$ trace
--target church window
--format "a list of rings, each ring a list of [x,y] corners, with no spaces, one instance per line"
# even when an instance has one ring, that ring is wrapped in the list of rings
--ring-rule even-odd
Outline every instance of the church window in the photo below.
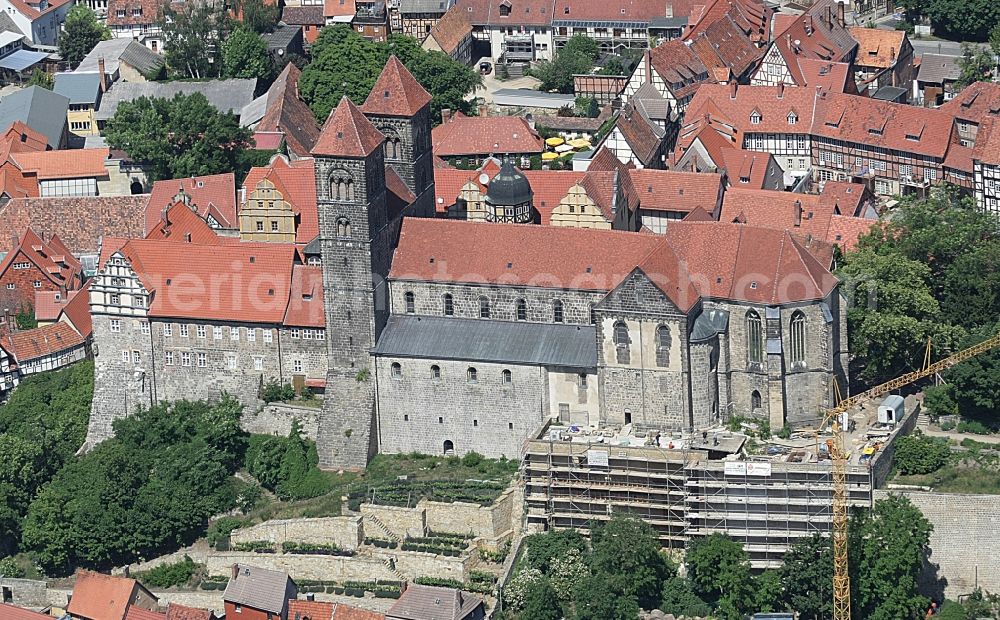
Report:
[[[501,375],[503,385],[512,385],[512,374],[510,370],[504,369]]]
[[[479,298],[480,318],[485,319],[490,319],[490,300],[484,296]]]
[[[805,315],[800,311],[796,311],[793,315],[790,322],[790,336],[789,338],[791,362],[793,366],[805,366]]]
[[[670,365],[670,350],[672,342],[672,338],[669,327],[665,325],[661,325],[657,327],[656,336],[656,350],[657,366],[666,367]]]
[[[628,364],[630,360],[630,355],[629,346],[630,342],[627,325],[623,321],[619,321],[614,324],[613,338],[617,353],[617,363]]]
[[[751,410],[754,411],[758,410],[762,408],[762,400],[760,392],[755,389],[751,394]]]
[[[337,221],[337,235],[342,238],[346,238],[351,236],[351,224],[347,218],[339,218]]]
[[[553,303],[553,319],[555,323],[564,323],[564,313],[563,302],[560,300],[555,300]]]
[[[415,297],[413,291],[408,291],[404,293],[405,312],[408,314],[415,314]]]
[[[477,383],[478,375],[477,369],[474,367],[469,367],[467,370],[467,381],[470,383]]]
[[[349,173],[343,170],[340,170],[333,173],[330,178],[330,199],[337,201],[354,201],[354,185],[353,180]]]
[[[432,365],[431,370],[432,380],[439,380],[441,376],[440,366],[436,365]]]
[[[454,316],[454,309],[453,296],[450,294],[445,294],[443,297],[443,312],[445,316]]]
[[[751,364],[759,364],[763,362],[763,336],[761,319],[759,315],[756,311],[750,310],[746,315],[746,328],[747,338],[748,360]]]
[[[395,361],[391,366],[391,375],[393,379],[402,379],[401,365]]]
[[[518,299],[516,302],[516,319],[519,321],[527,321],[527,305],[525,299]]]

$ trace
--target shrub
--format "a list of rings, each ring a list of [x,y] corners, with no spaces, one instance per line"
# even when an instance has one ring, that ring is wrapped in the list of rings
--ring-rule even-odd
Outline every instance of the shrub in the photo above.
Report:
[[[900,472],[905,475],[919,475],[931,473],[939,469],[947,463],[950,453],[950,449],[946,441],[942,439],[927,437],[918,431],[912,435],[899,437],[896,442],[895,463]]]
[[[276,548],[276,544],[270,541],[251,541],[232,545],[232,549],[235,551],[262,553],[274,553]]]
[[[183,585],[188,583],[196,571],[203,566],[194,562],[191,558],[185,555],[182,561],[169,564],[162,564],[137,577],[144,585],[160,588],[164,588]]]
[[[786,422],[778,432],[777,437],[787,440],[791,438],[792,431],[791,426]]]
[[[952,421],[945,421],[940,424],[942,431],[949,431],[955,429],[956,423]]]
[[[266,403],[294,400],[295,395],[294,388],[288,383],[282,384],[275,380],[266,384],[261,391],[261,399]]]
[[[988,426],[977,420],[963,420],[958,423],[956,430],[961,433],[968,433],[986,435],[991,434],[992,430]]]
[[[463,583],[453,579],[429,577],[418,577],[413,581],[419,585],[435,586],[452,588],[461,590],[464,587]]]
[[[235,517],[224,517],[217,520],[210,525],[206,535],[207,541],[211,547],[217,548],[220,543],[224,541],[227,543],[232,532],[233,531],[249,524],[248,520]]]
[[[15,578],[21,578],[25,577],[25,571],[18,565],[13,557],[5,557],[0,560],[0,577]]]

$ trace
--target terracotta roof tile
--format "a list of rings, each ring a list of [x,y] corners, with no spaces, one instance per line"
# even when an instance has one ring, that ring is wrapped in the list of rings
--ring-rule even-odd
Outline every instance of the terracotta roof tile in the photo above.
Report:
[[[432,28],[429,35],[446,54],[452,54],[466,37],[471,36],[472,26],[462,8],[452,7],[444,15]]]
[[[107,7],[107,22],[109,26],[127,26],[146,25],[154,23],[157,19],[160,6],[158,0],[109,0]],[[123,10],[125,14],[119,18],[118,11]],[[134,9],[140,9],[140,14],[136,15]]]
[[[730,184],[753,189],[763,189],[768,179],[767,172],[774,169],[769,167],[774,161],[773,155],[766,152],[752,151],[733,148],[727,148],[722,151],[722,166],[727,172]],[[745,184],[742,179],[749,179]]]
[[[125,616],[125,620],[165,620],[165,613],[157,612],[144,609],[133,606],[130,606]]]
[[[295,160],[291,162],[279,157],[273,159],[268,166],[251,168],[243,183],[244,195],[248,196],[262,179],[268,178],[284,189],[287,195],[282,197],[292,205],[293,211],[300,217],[296,231],[296,243],[305,244],[313,240],[319,233],[319,229],[315,175],[315,160],[311,158]]]
[[[15,153],[38,151],[43,151],[47,149],[48,143],[46,136],[30,127],[22,121],[14,121],[0,138],[0,142],[4,142],[10,145],[10,152]]]
[[[692,211],[699,206],[710,212],[714,212],[722,190],[722,175],[715,173],[698,173],[649,169],[629,170],[629,175],[638,194],[641,209],[653,211]]]
[[[99,239],[103,236],[121,236],[137,238],[144,235],[143,220],[148,199],[147,195],[132,196],[96,197],[58,197],[15,199],[0,207],[0,251],[10,251],[10,238],[29,227],[44,236],[58,235],[75,254],[95,253],[99,247]]]
[[[707,4],[690,13],[688,29],[684,34],[684,40],[690,40],[695,38],[717,22],[728,17],[740,26],[752,41],[766,41],[770,32],[770,21],[775,11],[764,3],[757,0],[710,0]]]
[[[291,326],[321,328],[325,328],[324,297],[322,274],[322,268],[318,266],[294,265],[292,272],[291,287],[288,302],[283,321],[284,325]]]
[[[78,287],[82,278],[82,265],[56,236],[47,241],[44,240],[30,228],[24,231],[17,246],[9,251],[0,263],[0,274],[4,274],[9,269],[13,263],[25,261],[32,263],[52,284],[58,287],[65,287],[72,290]]]
[[[221,174],[156,181],[149,197],[149,207],[146,214],[145,231],[151,230],[159,219],[163,208],[174,205],[176,194],[182,191],[190,197],[190,202],[198,208],[198,213],[204,216],[213,206],[223,220],[218,223],[225,228],[237,228],[238,224],[236,216],[237,208],[235,191],[236,185],[234,173],[223,173]]]
[[[618,117],[615,126],[619,130],[634,154],[643,165],[648,166],[653,164],[661,144],[662,133],[658,132],[655,127],[637,112],[633,103],[629,102]]]
[[[78,291],[70,293],[70,300],[63,308],[59,316],[59,320],[66,319],[70,323],[79,334],[85,338],[89,338],[92,333],[92,317],[90,313],[89,300],[89,281]]]
[[[190,607],[171,602],[167,605],[166,620],[213,620],[213,615],[210,610]]]
[[[8,604],[4,603],[0,603],[0,618],[7,620],[52,620],[52,616],[40,613]]]
[[[906,33],[901,30],[889,30],[857,27],[853,27],[848,29],[851,35],[858,43],[858,50],[856,56],[855,64],[866,67],[889,68],[895,65],[901,50],[906,40]]]
[[[756,45],[750,35],[739,27],[733,15],[727,13],[723,18],[710,25],[697,35],[689,39],[693,50],[707,67],[715,69],[723,68],[728,69],[736,76],[743,76],[763,56],[764,50]]]
[[[331,113],[323,127],[319,137],[311,152],[315,155],[341,157],[362,158],[366,157],[383,144],[384,137],[371,123],[351,100],[344,96],[338,105]]]
[[[96,148],[92,149],[83,149],[25,152],[14,154],[12,156],[25,173],[35,175],[39,180],[85,178],[107,178],[109,173],[104,164],[109,156],[109,148]]]
[[[134,590],[139,584],[133,579],[108,575],[89,571],[77,571],[71,600],[66,610],[72,615],[97,620],[116,620],[124,618],[126,610]],[[56,324],[66,330],[75,335],[71,328],[64,324]]]
[[[382,70],[361,109],[366,114],[396,116],[412,116],[431,102],[431,96],[420,84],[403,64],[395,55],[391,55]]]
[[[238,238],[233,237],[223,238],[189,207],[183,202],[179,201],[172,206],[165,209],[156,225],[146,235],[145,239],[167,240],[203,244],[221,244],[229,240],[239,242]]]
[[[343,604],[336,604],[332,620],[385,620],[385,614],[358,608]]]
[[[333,616],[333,611],[336,603],[325,601],[314,601],[291,599],[288,602],[288,608],[287,612],[288,620],[332,620]]]
[[[790,22],[785,30],[774,36],[772,43],[779,50],[796,85],[805,85],[796,58],[809,58],[827,61],[844,62],[849,59],[857,44],[846,27],[841,25],[836,18],[835,0],[818,0],[800,17]],[[832,14],[832,20],[827,18]]]
[[[1000,165],[1000,119],[996,118],[987,118],[980,125],[977,135],[976,144],[973,153],[974,159],[988,165]]]
[[[939,109],[948,113],[955,117],[976,122],[991,115],[995,116],[1000,114],[1000,84],[983,82],[977,82],[965,88],[951,100],[943,104]]]
[[[297,82],[302,72],[293,63],[289,63],[268,90],[264,115],[254,128],[254,132],[268,132],[282,135],[290,151],[299,157],[307,157],[319,136],[320,128],[311,110],[298,96]],[[262,147],[258,140],[258,148]]]
[[[681,40],[675,39],[660,44],[648,52],[650,65],[664,79],[676,98],[683,99],[692,95],[700,83],[709,80],[708,70],[705,65],[688,45]]]
[[[321,26],[325,24],[324,7],[320,6],[286,6],[283,8],[281,21],[290,25],[306,25]]]
[[[64,294],[60,291],[35,291],[35,297],[33,310],[36,320],[50,322],[56,320],[67,303],[78,291],[72,291]]]
[[[468,117],[460,113],[456,113],[450,120],[432,129],[433,152],[436,156],[443,157],[472,155],[538,153],[543,152],[543,140],[528,124],[523,118],[511,116]]]
[[[838,93],[850,92],[852,87],[853,74],[850,63],[829,61],[805,58],[797,58],[798,69],[803,81],[802,86],[818,87]]]
[[[325,0],[324,7],[324,17],[345,17],[349,16],[353,18],[356,13],[356,5],[355,0]]]
[[[874,204],[874,196],[864,184],[830,180],[825,182],[821,194],[821,200],[833,203],[834,215],[838,214],[846,216],[862,216],[865,204]]]

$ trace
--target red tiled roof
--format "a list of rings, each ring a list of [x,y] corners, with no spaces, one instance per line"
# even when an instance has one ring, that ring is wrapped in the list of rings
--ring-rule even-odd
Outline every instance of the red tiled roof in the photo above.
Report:
[[[40,613],[8,604],[4,603],[0,603],[0,617],[4,620],[52,620],[52,616]]]
[[[412,117],[431,101],[431,96],[420,84],[411,73],[395,55],[391,55],[382,70],[361,109],[365,114]]]
[[[131,240],[118,248],[111,245],[102,249],[101,269],[107,256],[118,250],[128,259],[147,291],[153,293],[149,309],[150,316],[197,319],[281,323],[287,308],[293,266],[297,253],[293,244],[243,242],[227,245],[221,254],[219,246],[148,240]]]
[[[863,203],[872,201],[874,197],[864,184],[829,180],[824,183],[821,195],[821,200],[832,203],[835,216],[838,213],[845,216],[860,216]]]
[[[444,15],[432,28],[428,36],[434,40],[444,53],[451,54],[456,50],[464,39],[472,35],[472,26],[462,8],[452,7]]]
[[[8,144],[11,153],[18,153],[47,150],[48,144],[47,137],[20,121],[14,121],[0,137],[0,141]]]
[[[737,24],[738,16],[733,7],[723,18],[716,21],[690,39],[693,50],[707,67],[715,69],[728,69],[736,76],[743,76],[763,56],[764,50],[756,45],[752,36]]]
[[[72,615],[97,620],[117,620],[125,617],[125,612],[137,583],[134,579],[114,576],[82,570],[76,573],[76,581],[67,611]],[[66,324],[56,324],[51,327],[61,327],[79,338]]]
[[[64,294],[60,291],[35,291],[35,298],[33,308],[34,315],[36,320],[50,322],[55,321],[68,302],[78,291],[72,291]]]
[[[797,58],[798,69],[803,81],[802,86],[818,87],[838,93],[848,92],[852,90],[853,73],[850,64],[845,62],[835,62],[806,58]]]
[[[538,153],[543,152],[543,142],[538,133],[533,130],[523,118],[510,116],[469,117],[457,112],[450,120],[432,129],[433,152],[436,156],[443,157],[472,155]]]
[[[586,229],[513,225],[442,220],[405,219],[390,277],[397,280],[428,280],[610,291],[638,266],[685,312],[692,307],[698,296],[764,303],[786,303],[823,298],[835,288],[838,280],[821,266],[805,247],[783,231],[714,222],[672,222],[665,235]],[[474,247],[478,250],[471,255],[466,248]]]
[[[281,17],[281,21],[289,25],[312,26],[322,26],[325,24],[324,7],[320,6],[285,6],[282,11]]]
[[[340,157],[365,158],[376,149],[381,147],[384,137],[371,123],[351,100],[344,96],[336,108],[332,111],[322,129],[319,137],[311,152],[315,155]]]
[[[166,613],[166,620],[213,620],[213,615],[210,610],[190,607],[171,602],[168,605]]]
[[[218,223],[225,228],[238,228],[238,222],[236,217],[237,209],[235,190],[236,184],[234,173],[224,173],[214,175],[157,181],[153,184],[145,221],[145,230],[150,232],[159,219],[163,208],[174,205],[175,197],[181,190],[191,198],[191,203],[197,207],[198,213],[204,217],[212,205],[218,213],[216,219],[223,218]]]
[[[94,253],[99,247],[99,239],[103,236],[141,237],[143,233],[143,216],[148,200],[146,195],[133,196],[93,197],[56,197],[15,199],[0,207],[0,251],[10,251],[9,239],[30,227],[39,234],[48,237],[57,235],[74,254]]]
[[[709,80],[708,69],[690,47],[680,40],[676,39],[660,44],[648,52],[649,63],[659,76],[663,78],[676,98],[681,99],[691,96],[700,83]],[[647,71],[647,81],[651,79]]]
[[[293,63],[288,64],[268,90],[264,115],[254,128],[255,133],[282,135],[290,151],[299,157],[307,157],[321,132],[312,110],[298,97],[297,82],[302,72]],[[266,148],[256,136],[257,149]]]
[[[724,19],[728,16],[740,27],[752,41],[766,41],[770,31],[769,27],[771,18],[774,11],[764,3],[757,0],[711,0],[707,6],[697,7],[689,16],[688,28],[684,35],[684,40],[690,40],[695,38],[717,22]]]
[[[628,102],[619,115],[615,125],[628,144],[632,152],[643,165],[648,166],[653,163],[661,143],[660,137],[653,128],[634,107],[633,102]]]
[[[798,58],[810,58],[828,61],[841,62],[848,60],[857,43],[845,26],[841,25],[836,18],[835,0],[819,0],[810,7],[808,11],[790,23],[786,29],[773,38],[772,45],[778,48],[796,85],[805,85],[796,60]],[[831,14],[833,19],[827,19]]]
[[[29,227],[21,237],[18,245],[9,252],[0,263],[0,274],[4,274],[14,262],[29,261],[54,285],[67,287],[72,290],[77,287],[81,279],[82,267],[80,263],[56,236],[45,242]]]
[[[63,308],[59,316],[60,321],[64,318],[69,322],[82,337],[89,338],[92,333],[92,317],[90,313],[89,300],[89,288],[90,282],[88,281],[80,290],[70,294],[70,300]]]
[[[965,88],[951,100],[943,104],[939,109],[948,113],[955,117],[976,122],[990,115],[995,116],[1000,113],[1000,84],[983,82],[976,82]]]
[[[356,5],[355,0],[325,0],[324,7],[324,17],[344,17],[349,16],[353,17],[356,13]]]
[[[895,65],[906,39],[906,33],[901,30],[888,30],[871,28],[851,27],[849,31],[851,35],[858,43],[858,50],[856,55],[855,64],[863,67],[889,68]]]
[[[219,236],[215,231],[184,202],[179,201],[172,206],[165,209],[156,225],[146,234],[146,239],[170,240],[203,244],[220,244],[224,242],[224,238]],[[228,238],[238,242],[238,238]]]
[[[336,604],[332,620],[385,620],[385,614],[354,607],[343,604]]]
[[[298,226],[296,230],[296,243],[305,244],[313,240],[319,233],[319,229],[315,175],[315,160],[311,158],[289,162],[281,156],[273,159],[268,166],[251,168],[243,182],[244,195],[248,197],[260,181],[267,178],[283,191],[283,198],[291,204],[293,210],[298,216]]]
[[[288,302],[283,321],[283,325],[292,326],[325,328],[324,299],[322,272],[322,268],[318,266],[294,265],[292,272],[291,287]]]
[[[105,164],[109,156],[109,148],[94,148],[90,149],[82,149],[24,152],[11,155],[26,174],[34,174],[39,180],[85,178],[104,178],[109,174]]]
[[[699,173],[646,169],[628,171],[638,195],[641,209],[653,211],[692,211],[699,206],[710,212],[714,212],[722,189],[722,175],[715,173]]]
[[[165,620],[166,618],[165,613],[151,611],[134,606],[130,606],[125,616],[125,620]]]
[[[686,118],[696,119],[707,113],[717,120],[722,121],[738,130],[736,144],[742,144],[742,132],[747,131],[773,133],[796,133],[809,134],[813,119],[814,101],[817,97],[815,90],[810,88],[767,86],[739,86],[733,99],[731,85],[705,84],[696,94],[686,112]],[[755,109],[760,115],[760,123],[750,127],[750,116]],[[792,111],[796,115],[796,124],[789,124],[789,115]]]
[[[840,215],[835,215],[831,218],[830,227],[827,236],[827,241],[841,247],[843,251],[850,251],[855,248],[860,237],[870,232],[873,227],[879,225],[879,221],[855,217]]]
[[[1000,119],[994,118],[987,118],[981,123],[977,133],[977,139],[973,154],[974,159],[988,165],[1000,165]],[[955,148],[954,144],[951,148]]]
[[[158,16],[160,5],[157,0],[109,0],[107,8],[107,22],[109,26],[134,26],[154,23]],[[124,16],[118,17],[118,10],[124,10]],[[133,9],[140,9],[140,14],[136,15]]]
[[[773,155],[766,152],[752,151],[733,148],[727,148],[722,151],[722,166],[727,172],[730,184],[746,188],[763,189],[767,180],[767,174],[770,165],[773,161]],[[749,181],[745,183],[741,180],[745,178]]]
[[[336,603],[325,601],[310,601],[306,600],[290,599],[288,602],[288,608],[287,613],[289,620],[332,620],[333,616],[333,611]]]

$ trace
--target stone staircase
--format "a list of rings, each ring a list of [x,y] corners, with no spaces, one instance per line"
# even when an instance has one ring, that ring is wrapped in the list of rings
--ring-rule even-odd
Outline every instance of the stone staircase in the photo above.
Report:
[[[399,571],[396,568],[394,564],[390,558],[383,558],[383,564],[400,582],[405,583],[409,581],[407,577]]]
[[[364,520],[375,524],[376,526],[388,539],[398,543],[402,542],[399,536],[394,533],[391,529],[386,526],[382,520],[375,515],[371,514],[364,515]]]
[[[927,429],[930,425],[930,418],[927,413],[923,410],[921,410],[917,418],[916,424],[916,428],[921,429]]]

